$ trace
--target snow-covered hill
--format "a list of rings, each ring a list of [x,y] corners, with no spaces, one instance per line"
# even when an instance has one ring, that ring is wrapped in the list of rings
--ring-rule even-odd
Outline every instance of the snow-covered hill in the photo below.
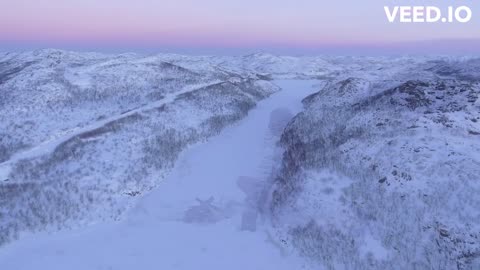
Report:
[[[77,53],[57,50],[40,50],[31,52],[0,54],[0,268],[71,267],[72,262],[80,269],[99,267],[128,270],[140,259],[145,270],[161,264],[166,270],[176,266],[187,270],[197,265],[218,269],[231,267],[227,258],[238,268],[328,269],[479,269],[480,262],[480,60],[469,57],[293,57],[259,53],[242,56],[204,56]],[[153,265],[158,258],[155,247],[169,254],[161,263]],[[185,248],[182,243],[190,239],[188,254],[180,254]],[[183,256],[190,256],[190,263],[182,264]],[[31,260],[21,261],[28,252]],[[298,106],[303,98],[303,110]]]
[[[436,63],[432,69],[430,61],[416,66],[417,71],[401,70],[396,74],[380,78],[361,76],[331,81],[317,93],[304,99],[305,110],[294,118],[283,133],[281,142],[285,149],[281,169],[278,173],[270,205],[278,231],[287,244],[314,262],[331,269],[478,269],[480,265],[480,90],[477,60]]]
[[[257,102],[278,91],[278,87],[267,81],[235,74],[212,71],[198,72],[150,57],[143,57],[135,55],[120,55],[112,56],[76,53],[52,50],[43,50],[6,56],[2,61],[0,92],[2,92],[0,148],[0,215],[0,235],[1,243],[17,238],[23,231],[54,230],[67,226],[75,226],[106,218],[117,218],[137,196],[155,187],[173,165],[179,153],[187,146],[219,133],[226,126],[244,117]]]

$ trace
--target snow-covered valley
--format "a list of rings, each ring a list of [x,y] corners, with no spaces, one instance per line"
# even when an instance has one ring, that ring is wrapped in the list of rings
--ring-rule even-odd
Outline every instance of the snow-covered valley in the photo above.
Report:
[[[7,269],[213,269],[292,269],[298,267],[298,261],[284,253],[281,242],[269,233],[269,221],[261,218],[261,200],[268,189],[268,181],[279,152],[275,145],[280,135],[272,125],[285,125],[290,119],[283,116],[292,116],[301,109],[301,99],[314,91],[313,81],[281,81],[276,83],[284,89],[258,104],[247,117],[207,142],[193,146],[182,154],[169,176],[133,207],[122,221],[108,223],[79,230],[61,232],[54,235],[41,234],[31,235],[0,250],[0,262]],[[22,260],[22,256],[28,256],[29,260]]]
[[[480,60],[469,57],[286,57],[261,53],[242,56],[187,56],[168,54],[146,56],[133,54],[112,55],[42,50],[22,53],[4,53],[0,58],[0,269],[355,269],[480,269]]]

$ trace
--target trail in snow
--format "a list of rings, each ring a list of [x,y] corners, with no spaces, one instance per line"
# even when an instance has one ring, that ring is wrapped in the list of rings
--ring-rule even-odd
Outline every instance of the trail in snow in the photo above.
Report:
[[[26,237],[0,249],[0,265],[2,269],[116,269],[299,269],[300,262],[295,257],[284,254],[279,243],[268,235],[268,224],[261,222],[257,203],[268,180],[275,162],[276,143],[282,126],[301,109],[301,99],[314,91],[313,81],[276,81],[284,90],[259,103],[246,118],[205,143],[193,146],[182,154],[171,174],[152,192],[140,200],[139,204],[131,210],[127,218],[121,222],[102,224],[76,231],[64,231],[53,235],[39,234]]]
[[[169,94],[160,100],[110,117],[94,122],[83,127],[78,127],[54,134],[47,140],[35,146],[16,153],[6,161],[0,163],[0,181],[7,179],[11,171],[13,165],[20,160],[37,157],[54,151],[56,147],[65,142],[80,134],[97,129],[109,123],[132,115],[136,113],[140,113],[157,108],[161,106],[172,102],[180,95],[188,92],[222,82],[218,81],[216,82],[205,84],[201,84],[189,85],[177,92]]]

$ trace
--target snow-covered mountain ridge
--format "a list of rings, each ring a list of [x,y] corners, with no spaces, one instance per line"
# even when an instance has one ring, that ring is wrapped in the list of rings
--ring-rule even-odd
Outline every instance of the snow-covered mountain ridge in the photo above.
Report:
[[[294,118],[284,131],[281,141],[286,150],[283,158],[282,167],[277,176],[270,206],[281,237],[288,240],[288,245],[310,259],[329,269],[477,269],[480,265],[480,88],[477,62],[470,60],[466,62],[428,62],[416,67],[417,75],[404,75],[407,70],[380,79],[363,76],[331,81],[317,93],[304,99],[305,110]]]
[[[165,226],[171,233],[159,233],[152,239],[206,231],[214,236],[217,229],[232,237],[231,241],[267,237],[260,250],[284,267],[282,258],[301,256],[297,269],[478,269],[480,262],[480,168],[480,60],[472,57],[293,57],[259,53],[243,56],[205,56],[78,53],[56,50],[40,50],[31,52],[0,54],[0,248],[15,255],[16,245],[33,233],[63,231],[61,235],[68,235],[68,230],[105,220],[112,239],[127,230],[147,241],[140,228],[150,233]],[[226,265],[207,261],[212,254],[193,244],[188,248],[198,256],[182,268],[187,270],[197,259],[206,265]],[[185,156],[179,165],[177,159],[194,144],[204,150]],[[22,262],[4,257],[0,251],[0,264],[17,265]],[[56,254],[56,246],[45,248],[45,254]],[[226,243],[225,256],[234,256],[226,251],[237,250]],[[297,104],[303,98],[303,111],[297,114]],[[100,237],[86,233],[83,242]],[[263,166],[260,173],[247,171],[259,165]],[[145,224],[131,228],[139,217]],[[253,248],[241,259],[256,255]],[[309,80],[314,80],[316,89],[312,94]],[[208,247],[208,237],[201,237],[200,242]],[[270,149],[277,139],[281,149]],[[258,259],[264,270],[269,261]],[[227,145],[250,141],[252,145]],[[212,240],[212,245],[218,248],[224,245]],[[82,259],[86,253],[71,255]],[[168,222],[158,221],[159,217],[168,218]]]

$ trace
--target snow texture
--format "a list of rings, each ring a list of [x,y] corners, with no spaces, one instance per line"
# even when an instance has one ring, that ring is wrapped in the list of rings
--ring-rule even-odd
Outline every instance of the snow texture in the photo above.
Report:
[[[259,53],[243,56],[204,56],[77,53],[57,50],[40,50],[29,52],[0,54],[0,269],[400,269],[480,269],[480,60],[472,57],[293,57]]]

